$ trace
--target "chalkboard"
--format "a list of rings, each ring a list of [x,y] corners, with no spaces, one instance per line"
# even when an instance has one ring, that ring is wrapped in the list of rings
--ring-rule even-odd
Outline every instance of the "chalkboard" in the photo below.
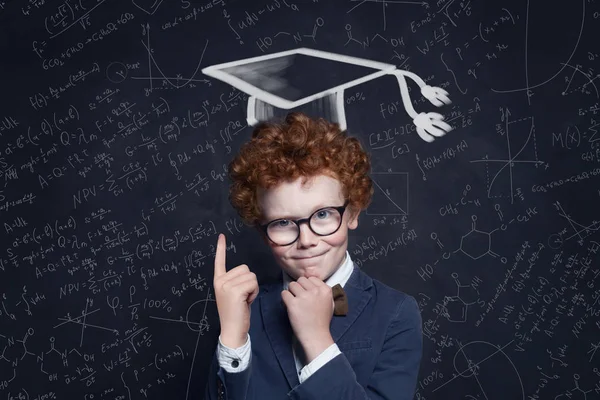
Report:
[[[249,94],[202,72],[207,66],[301,48],[306,48],[386,63],[417,74],[428,84],[447,90],[453,103],[437,108],[423,98],[414,82],[407,80],[415,111],[441,113],[454,130],[430,143],[422,141],[404,108],[395,76],[382,76],[345,89],[343,99],[347,132],[359,138],[371,155],[375,195],[351,235],[348,250],[354,262],[370,276],[417,298],[423,318],[424,350],[415,399],[600,399],[600,120],[599,63],[600,5],[593,1],[484,1],[282,0],[260,1],[124,0],[0,1],[0,218],[0,399],[201,399],[220,328],[212,288],[213,262],[218,233],[227,234],[229,267],[246,262],[256,273],[261,284],[281,277],[268,248],[253,230],[243,224],[228,202],[227,164],[253,131],[247,120]],[[326,73],[310,75],[310,86],[294,75],[295,84],[313,91],[327,86]]]

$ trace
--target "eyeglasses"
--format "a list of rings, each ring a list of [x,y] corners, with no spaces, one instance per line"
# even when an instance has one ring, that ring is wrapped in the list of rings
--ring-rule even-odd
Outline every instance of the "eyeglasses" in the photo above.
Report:
[[[349,202],[348,199],[343,206],[322,208],[314,212],[310,217],[296,220],[280,219],[273,220],[266,224],[258,225],[262,232],[274,243],[281,246],[289,245],[295,242],[299,238],[300,232],[300,223],[308,222],[309,227],[316,235],[323,236],[331,235],[337,231],[341,225],[343,214]]]

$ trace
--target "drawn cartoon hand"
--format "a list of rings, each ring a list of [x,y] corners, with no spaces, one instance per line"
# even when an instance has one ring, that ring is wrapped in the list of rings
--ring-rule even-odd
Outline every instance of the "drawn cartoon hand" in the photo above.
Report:
[[[421,88],[421,92],[423,96],[429,100],[435,106],[439,107],[445,104],[451,104],[451,101],[449,97],[449,93],[445,90],[441,88],[437,87],[433,87],[428,85],[426,85]]]
[[[440,137],[445,135],[445,134],[453,129],[449,124],[443,121],[444,118],[441,114],[433,112],[426,113],[421,112],[413,121],[417,128],[418,135],[426,142],[431,142],[435,140],[435,137]]]

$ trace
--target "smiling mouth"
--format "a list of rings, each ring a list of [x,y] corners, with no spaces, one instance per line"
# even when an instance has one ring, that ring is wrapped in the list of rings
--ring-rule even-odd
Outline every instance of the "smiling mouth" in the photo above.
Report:
[[[308,259],[312,259],[320,256],[323,254],[318,254],[320,255],[316,255],[311,257],[295,258],[297,259],[302,260]]]

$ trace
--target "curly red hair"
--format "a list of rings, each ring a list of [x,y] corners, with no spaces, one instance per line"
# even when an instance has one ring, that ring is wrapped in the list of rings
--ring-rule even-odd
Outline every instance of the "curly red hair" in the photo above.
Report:
[[[313,119],[304,113],[292,112],[287,115],[283,123],[263,122],[256,126],[249,141],[243,144],[239,152],[229,164],[228,173],[232,182],[229,192],[229,201],[236,210],[245,224],[253,226],[263,217],[258,202],[258,188],[269,189],[285,181],[293,181],[301,176],[306,179],[323,174],[338,180],[342,187],[342,193],[352,211],[356,213],[366,208],[370,204],[373,192],[372,180],[368,175],[370,168],[370,157],[357,138],[348,136],[346,131],[341,131],[338,124],[329,122],[323,118]]]

